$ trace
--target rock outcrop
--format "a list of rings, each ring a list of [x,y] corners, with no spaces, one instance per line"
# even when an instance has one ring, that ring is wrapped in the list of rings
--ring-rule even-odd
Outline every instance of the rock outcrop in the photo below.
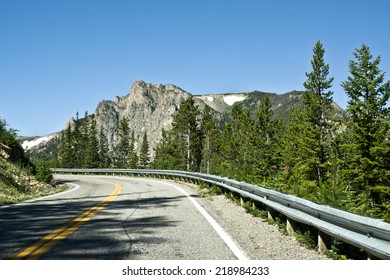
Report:
[[[189,93],[173,85],[149,84],[142,81],[136,81],[132,84],[130,93],[122,97],[116,97],[114,101],[103,100],[99,103],[94,114],[96,119],[98,132],[103,129],[108,139],[109,149],[112,154],[113,148],[118,141],[116,134],[120,119],[125,118],[128,120],[130,130],[134,131],[135,139],[135,146],[137,151],[139,150],[144,132],[147,131],[150,149],[150,153],[153,159],[154,154],[154,150],[161,138],[162,129],[170,130],[173,116],[178,109],[181,102],[192,96]]]
[[[144,132],[147,132],[150,150],[150,155],[153,160],[154,156],[154,150],[161,139],[162,129],[167,131],[171,129],[173,117],[178,110],[181,103],[185,99],[193,97],[196,104],[202,111],[206,104],[211,107],[213,115],[218,123],[223,127],[226,122],[229,118],[230,112],[235,103],[240,104],[251,111],[254,115],[260,101],[264,96],[268,96],[273,106],[275,113],[275,117],[287,120],[289,110],[292,103],[299,106],[301,103],[301,92],[295,91],[283,94],[268,93],[257,91],[239,93],[192,95],[184,90],[174,85],[170,84],[165,85],[145,83],[144,81],[136,81],[132,84],[129,95],[114,98],[114,100],[104,100],[99,103],[93,115],[96,120],[98,137],[99,137],[101,128],[107,136],[109,152],[111,158],[115,155],[114,150],[119,141],[117,132],[120,120],[124,118],[128,120],[130,131],[134,131],[135,141],[135,148],[138,154],[141,145]],[[29,153],[38,157],[42,153],[50,154],[58,148],[59,144],[59,137],[51,137],[49,141],[43,141],[37,145],[32,147],[28,147]],[[67,125],[74,126],[74,119],[71,118]],[[29,139],[30,141],[34,140],[39,142],[37,138]],[[46,139],[49,137],[44,137],[41,139]]]

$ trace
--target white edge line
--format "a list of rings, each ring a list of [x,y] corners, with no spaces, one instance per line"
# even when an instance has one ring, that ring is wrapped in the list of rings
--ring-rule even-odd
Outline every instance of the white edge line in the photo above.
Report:
[[[66,183],[66,185],[68,185],[72,186],[72,188],[66,191],[57,193],[50,195],[36,198],[25,201],[22,201],[22,202],[5,205],[0,207],[0,209],[2,209],[19,206],[26,205],[32,202],[42,200],[56,196],[65,194],[73,191],[79,188],[80,186],[76,184],[70,183]]]
[[[249,258],[239,247],[234,241],[231,236],[226,233],[226,232],[210,214],[192,197],[191,197],[189,193],[179,187],[172,184],[160,181],[158,181],[158,183],[162,183],[171,186],[175,188],[182,193],[193,203],[196,208],[204,217],[214,229],[238,259],[239,260],[249,260]]]

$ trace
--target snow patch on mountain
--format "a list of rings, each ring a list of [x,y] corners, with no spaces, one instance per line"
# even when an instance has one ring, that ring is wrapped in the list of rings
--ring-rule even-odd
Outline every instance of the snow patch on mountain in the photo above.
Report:
[[[28,150],[39,145],[43,143],[46,143],[53,139],[56,135],[57,134],[52,134],[45,136],[36,138],[31,140],[27,140],[23,141],[22,146],[25,150]]]
[[[242,101],[246,99],[248,97],[245,95],[225,95],[223,99],[225,103],[229,105],[230,106],[232,106],[234,103]]]

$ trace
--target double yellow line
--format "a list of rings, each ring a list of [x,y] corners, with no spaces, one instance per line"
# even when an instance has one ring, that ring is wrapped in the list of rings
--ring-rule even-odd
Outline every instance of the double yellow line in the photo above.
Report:
[[[97,214],[113,200],[122,190],[122,186],[118,184],[105,181],[95,180],[88,180],[93,181],[106,183],[115,186],[115,190],[107,197],[102,201],[89,209],[63,226],[55,230],[38,241],[26,249],[14,255],[11,259],[26,259],[30,260],[39,258],[45,253],[53,247],[59,242],[64,239],[75,231],[80,227],[91,219]]]

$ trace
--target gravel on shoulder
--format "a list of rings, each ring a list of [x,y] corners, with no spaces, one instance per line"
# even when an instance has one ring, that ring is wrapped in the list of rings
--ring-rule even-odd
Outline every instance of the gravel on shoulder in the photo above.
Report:
[[[330,259],[325,255],[320,253],[301,244],[293,237],[281,233],[277,225],[270,224],[264,219],[254,216],[246,211],[246,209],[237,204],[223,195],[208,195],[198,201],[209,213],[225,230],[233,239],[237,244],[247,255],[250,259],[265,260],[325,260]],[[186,183],[185,185],[196,191],[199,191],[198,186]]]

